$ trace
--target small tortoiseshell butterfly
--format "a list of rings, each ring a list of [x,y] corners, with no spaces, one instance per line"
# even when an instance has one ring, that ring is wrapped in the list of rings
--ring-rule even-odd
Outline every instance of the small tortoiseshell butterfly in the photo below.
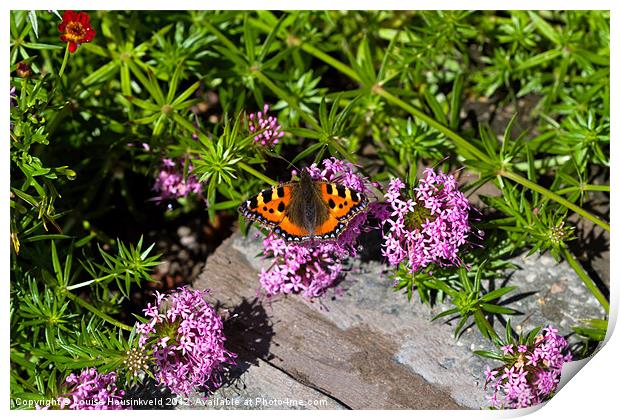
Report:
[[[335,183],[320,181],[314,181],[306,170],[301,170],[300,181],[287,183],[263,191],[240,205],[239,210],[246,218],[256,221],[287,241],[300,242],[313,239],[334,240],[345,230],[349,221],[368,206],[368,199],[364,194]]]

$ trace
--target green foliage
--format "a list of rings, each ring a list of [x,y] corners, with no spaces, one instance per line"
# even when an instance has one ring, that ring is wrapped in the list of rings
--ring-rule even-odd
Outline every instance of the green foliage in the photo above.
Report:
[[[608,321],[601,319],[587,319],[582,321],[577,325],[572,328],[576,333],[588,339],[596,342],[600,342],[604,340],[607,332],[608,326]]]
[[[576,236],[574,218],[584,218],[608,231],[610,223],[590,209],[593,194],[609,194],[610,100],[609,11],[288,11],[177,11],[173,12],[99,11],[89,14],[98,35],[71,55],[58,38],[59,12],[17,11],[10,14],[10,82],[15,91],[11,108],[11,395],[57,395],[66,374],[83,366],[117,369],[133,343],[124,311],[132,291],[142,287],[157,260],[136,233],[124,235],[123,227],[145,222],[150,211],[176,216],[186,211],[206,211],[212,221],[219,214],[233,214],[239,203],[266,185],[291,178],[286,161],[302,166],[332,155],[357,163],[373,180],[383,182],[396,175],[412,184],[421,166],[434,166],[443,159],[446,170],[464,169],[464,189],[473,193],[488,182],[499,194],[485,197],[482,221],[475,227],[485,232],[481,246],[462,256],[464,267],[458,270],[440,267],[411,276],[401,268],[395,272],[397,288],[430,304],[444,301],[453,306],[437,317],[459,316],[456,335],[472,320],[482,334],[494,340],[493,316],[513,313],[501,300],[514,286],[493,287],[513,267],[507,260],[523,252],[550,252],[556,259],[565,259],[607,310],[608,301],[569,251]],[[196,176],[205,188],[201,197],[187,196],[167,206],[146,206],[163,157],[184,161],[183,177]],[[253,143],[246,116],[268,104],[286,134],[270,151]],[[574,330],[589,340],[600,340],[604,325],[587,323]]]
[[[530,346],[534,344],[537,336],[543,327],[536,327],[526,333],[516,334],[513,330],[509,319],[506,324],[505,332],[502,337],[498,336],[493,337],[493,343],[498,350],[492,351],[482,350],[474,351],[475,354],[487,358],[503,361],[511,364],[515,362],[518,356],[511,354],[505,355],[500,349],[501,346],[512,345],[516,347],[519,345],[525,345]]]

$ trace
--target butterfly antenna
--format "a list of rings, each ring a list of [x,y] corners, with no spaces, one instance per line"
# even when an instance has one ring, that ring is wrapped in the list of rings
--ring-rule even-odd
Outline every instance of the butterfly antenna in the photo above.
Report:
[[[439,161],[435,163],[432,167],[433,169],[438,167],[450,158],[447,156],[446,156]]]
[[[288,163],[289,167],[290,169],[290,167],[294,168],[297,172],[299,175],[301,172],[301,170],[290,161],[284,157],[278,154],[274,153],[270,151],[266,151],[266,153],[272,157],[281,159]]]

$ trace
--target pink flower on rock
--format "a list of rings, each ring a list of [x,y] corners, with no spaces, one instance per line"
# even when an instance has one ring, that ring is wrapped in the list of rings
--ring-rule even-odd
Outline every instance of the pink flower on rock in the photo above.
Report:
[[[271,268],[262,270],[259,277],[261,285],[268,295],[300,293],[309,298],[321,296],[332,286],[341,273],[343,268],[340,257],[347,254],[346,250],[334,241],[322,242],[314,244],[306,243],[301,244],[293,243],[288,243],[270,233],[263,241],[265,256],[275,258],[275,263]]]
[[[224,348],[223,323],[213,307],[204,300],[208,292],[182,287],[166,295],[156,292],[156,305],[148,304],[143,311],[149,321],[137,324],[136,330],[139,334],[139,345],[152,350],[155,361],[155,376],[159,383],[166,386],[173,392],[187,397],[194,388],[204,387],[215,389],[221,386],[221,374],[227,364],[234,364],[235,355]]]
[[[88,368],[81,371],[79,375],[72,373],[67,377],[65,382],[69,388],[68,392],[59,399],[61,409],[67,407],[73,410],[118,410],[128,408],[121,403],[125,391],[117,389],[116,380],[116,373],[101,374],[94,368]]]
[[[561,370],[564,363],[572,360],[572,356],[565,338],[557,334],[557,330],[547,326],[531,345],[519,344],[517,353],[507,352],[509,346],[512,350],[512,345],[502,347],[505,362],[504,366],[491,370],[487,367],[484,373],[485,377],[485,389],[490,385],[494,392],[487,398],[494,408],[523,408],[538,404],[549,398],[556,389],[560,379]],[[499,376],[493,374],[499,371],[504,373]]]
[[[309,298],[320,297],[332,286],[342,273],[344,259],[357,254],[357,242],[359,235],[363,232],[377,227],[370,226],[368,219],[369,213],[380,220],[383,213],[381,204],[371,203],[367,212],[362,212],[349,221],[346,229],[336,241],[310,241],[303,243],[289,243],[272,234],[268,235],[263,242],[265,258],[273,258],[274,262],[269,269],[262,269],[259,278],[261,285],[268,295],[300,293]],[[338,183],[368,195],[372,194],[371,186],[378,186],[357,173],[355,165],[333,158],[323,160],[321,166],[314,164],[307,168],[312,179]]]
[[[449,265],[461,265],[461,260],[457,253],[467,241],[471,228],[469,217],[471,206],[464,194],[460,192],[453,176],[427,168],[424,172],[424,176],[413,190],[412,197],[402,191],[407,186],[399,179],[391,180],[384,198],[391,208],[391,217],[383,222],[387,230],[383,235],[382,254],[387,258],[389,265],[398,265],[403,261],[412,274],[432,264]]]
[[[284,135],[282,128],[278,121],[277,117],[272,116],[268,116],[269,106],[265,104],[262,112],[253,113],[249,114],[249,131],[256,134],[255,135],[253,140],[254,144],[259,144],[266,147],[271,147],[277,144]]]

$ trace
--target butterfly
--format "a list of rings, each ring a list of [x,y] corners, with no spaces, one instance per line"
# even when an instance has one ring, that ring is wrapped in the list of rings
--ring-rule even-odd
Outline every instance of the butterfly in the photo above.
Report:
[[[313,239],[326,240],[335,240],[342,234],[351,219],[366,209],[368,202],[367,197],[362,193],[336,183],[313,180],[307,170],[302,170],[299,181],[286,183],[279,186],[264,190],[240,205],[238,211],[248,219],[258,222],[286,241],[295,242],[301,242]]]

